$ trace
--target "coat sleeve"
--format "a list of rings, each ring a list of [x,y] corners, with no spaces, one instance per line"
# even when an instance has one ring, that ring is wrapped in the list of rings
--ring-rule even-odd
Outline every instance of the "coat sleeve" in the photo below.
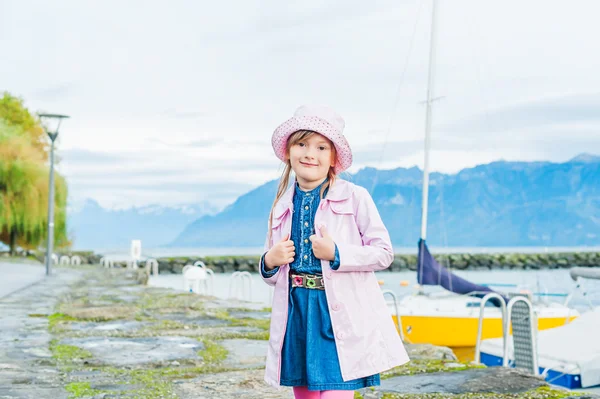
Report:
[[[336,242],[340,256],[340,265],[335,272],[372,271],[377,271],[387,269],[392,263],[394,258],[394,254],[389,234],[381,218],[374,202],[369,193],[363,187],[357,187],[356,197],[358,201],[356,213],[356,221],[362,241],[362,245],[356,245],[339,242]]]
[[[271,286],[275,286],[279,273],[280,267],[275,267],[272,271],[268,271],[264,270],[264,258],[266,254],[272,247],[271,242],[269,238],[269,232],[267,232],[264,248],[263,254],[259,262],[259,273],[261,277],[265,283]]]

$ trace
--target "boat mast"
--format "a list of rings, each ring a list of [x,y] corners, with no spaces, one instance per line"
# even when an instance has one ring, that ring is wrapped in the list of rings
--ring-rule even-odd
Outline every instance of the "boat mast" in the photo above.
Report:
[[[421,239],[425,241],[427,232],[428,197],[429,191],[429,166],[430,137],[432,121],[432,105],[434,89],[434,75],[435,55],[436,33],[436,16],[437,0],[433,0],[432,9],[431,29],[430,38],[430,49],[429,60],[428,79],[426,109],[425,140],[424,157],[423,191],[422,206],[421,233]]]

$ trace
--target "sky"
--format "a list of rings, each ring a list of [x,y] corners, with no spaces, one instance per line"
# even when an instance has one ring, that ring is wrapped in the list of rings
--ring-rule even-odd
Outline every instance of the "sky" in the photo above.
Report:
[[[385,169],[422,165],[432,0],[319,1],[285,2],[272,0],[192,1],[57,1],[0,0],[0,89],[22,97],[30,110],[67,114],[71,118],[63,123],[58,142],[59,170],[67,179],[71,204],[91,197],[108,209],[155,204],[172,205],[208,202],[222,208],[249,190],[280,175],[282,168],[269,145],[273,130],[303,104],[325,104],[334,108],[346,121],[345,133],[355,154],[351,174],[367,166]],[[437,9],[434,95],[431,170],[451,173],[480,164],[500,160],[564,162],[583,152],[600,154],[600,55],[598,49],[600,2],[593,0],[504,0],[441,0]]]

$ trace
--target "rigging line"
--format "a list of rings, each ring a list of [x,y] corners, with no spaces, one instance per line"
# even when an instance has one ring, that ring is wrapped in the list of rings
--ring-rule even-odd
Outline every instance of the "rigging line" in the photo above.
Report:
[[[482,71],[484,68],[484,62],[480,59],[484,57],[474,57],[474,51],[470,53],[471,55],[471,65],[476,66],[475,71],[475,78],[479,100],[484,106],[483,112],[484,127],[488,129],[488,132],[493,132],[495,127],[497,132],[499,131],[498,126],[494,126],[497,123],[492,122],[489,112],[490,106],[488,97],[484,95],[485,90],[483,89],[482,76]],[[477,38],[484,42],[485,38],[476,18],[471,19],[466,21],[472,37]],[[489,201],[493,209],[498,210],[500,207],[499,203],[494,201],[492,195],[486,195],[485,198]],[[523,204],[525,204],[525,198],[522,181],[518,177],[518,171],[517,174],[517,178],[520,190],[520,195],[523,200]],[[501,215],[497,215],[492,219],[487,221],[488,226],[492,226],[494,219]],[[489,57],[485,57],[486,69],[489,69]],[[485,44],[479,48],[489,49],[494,47]],[[525,212],[530,219],[530,212],[527,208]],[[509,192],[509,196],[513,197],[513,194]]]
[[[444,210],[444,175],[439,172],[439,183],[440,213],[440,222],[442,231],[444,246],[446,249],[443,259],[442,263],[449,271],[451,270],[449,262],[448,244],[447,231]],[[452,283],[453,279],[451,277],[449,280],[450,287],[450,291],[452,291]]]
[[[370,193],[373,194],[378,181],[379,170],[383,161],[386,146],[394,119],[394,115],[400,99],[401,90],[403,86],[410,58],[412,52],[418,23],[420,19],[421,11],[425,0],[420,0],[411,36],[408,52],[405,61],[403,70],[401,74],[398,86],[396,91],[396,95],[393,107],[390,116],[384,140],[384,145],[382,146],[377,169],[376,167],[375,176],[371,188]]]

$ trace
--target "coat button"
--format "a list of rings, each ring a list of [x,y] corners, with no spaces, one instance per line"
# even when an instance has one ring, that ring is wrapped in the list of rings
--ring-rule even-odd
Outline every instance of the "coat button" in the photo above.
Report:
[[[331,279],[332,277],[333,272],[329,270],[329,271],[326,272],[325,275],[326,278]]]
[[[342,340],[343,338],[344,340],[345,336],[344,332],[340,331],[336,334],[336,335],[338,339]]]
[[[337,302],[332,305],[332,310],[337,311],[341,309],[341,304],[338,302]]]

